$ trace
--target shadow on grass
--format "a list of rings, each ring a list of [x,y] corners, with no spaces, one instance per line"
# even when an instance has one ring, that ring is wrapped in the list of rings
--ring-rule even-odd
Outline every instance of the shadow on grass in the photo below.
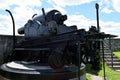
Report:
[[[99,69],[95,69],[91,67],[93,66],[90,64],[86,64],[86,72],[91,74],[98,75],[99,75],[99,73],[102,68],[102,64],[100,64]]]

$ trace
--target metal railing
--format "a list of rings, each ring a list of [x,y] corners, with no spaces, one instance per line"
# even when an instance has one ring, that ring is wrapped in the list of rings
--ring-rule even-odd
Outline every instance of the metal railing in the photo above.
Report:
[[[113,52],[112,41],[110,37],[109,38],[104,40],[104,47],[108,49],[109,49],[109,53],[111,54],[111,66],[113,69]],[[105,49],[104,48],[104,50],[105,50]],[[105,53],[106,53],[106,52],[105,51]],[[108,52],[107,51],[107,53],[108,53]]]

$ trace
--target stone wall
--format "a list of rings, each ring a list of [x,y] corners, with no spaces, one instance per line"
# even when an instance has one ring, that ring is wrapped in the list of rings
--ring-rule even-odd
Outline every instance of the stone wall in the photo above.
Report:
[[[111,40],[113,50],[120,50],[120,38],[116,38],[114,39]]]
[[[120,38],[114,38],[110,40],[109,39],[105,39],[104,42],[105,43],[104,46],[106,46],[107,48],[110,48],[109,44],[110,45],[110,42],[111,42],[111,49],[112,49],[112,51],[115,51],[115,50],[120,50]],[[109,41],[111,41],[109,42]]]
[[[13,39],[12,35],[0,35],[0,64],[4,63],[5,60],[3,59],[8,55],[10,55],[6,53],[10,52],[13,48]],[[19,41],[23,39],[23,37],[21,36],[16,36],[16,40]]]

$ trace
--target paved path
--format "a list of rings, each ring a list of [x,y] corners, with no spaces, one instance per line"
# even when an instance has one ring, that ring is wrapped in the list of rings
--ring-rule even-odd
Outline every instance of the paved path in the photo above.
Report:
[[[104,80],[104,78],[102,77],[91,74],[88,74],[91,76],[92,80]]]

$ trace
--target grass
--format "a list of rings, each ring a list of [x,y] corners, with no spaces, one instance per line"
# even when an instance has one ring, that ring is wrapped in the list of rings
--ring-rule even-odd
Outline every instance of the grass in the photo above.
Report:
[[[87,79],[85,80],[92,80],[91,76],[89,75],[91,74],[86,74]]]
[[[107,80],[120,80],[120,72],[113,70],[115,69],[109,68],[105,63],[105,72]],[[104,76],[103,71],[103,66],[102,68],[103,64],[101,64],[101,70],[95,70],[91,69],[91,64],[87,64],[86,67],[87,65],[86,69],[87,73],[93,74],[98,76],[102,76],[103,77]],[[120,51],[115,51],[112,53],[120,59]],[[87,77],[90,77],[90,75],[87,75]],[[87,80],[92,80],[88,78],[87,78]]]
[[[114,51],[113,54],[120,59],[120,51]]]
[[[105,66],[106,71],[105,69],[106,73],[105,72],[106,76],[107,80],[120,80],[120,72],[114,70],[110,68],[106,65]],[[102,76],[102,78],[104,74],[103,73],[103,68],[100,69],[102,70],[94,70],[89,67],[92,65],[88,64],[87,63],[87,68],[86,69],[87,73],[93,74],[98,76]],[[102,64],[102,66],[103,66],[103,65]],[[88,80],[89,80],[89,79],[88,78]]]
[[[105,73],[108,80],[120,80],[120,72],[116,71],[111,68],[109,68],[106,64],[105,67],[106,70],[104,71],[107,73]],[[102,76],[103,76],[103,67],[101,71],[100,69],[99,75]]]

